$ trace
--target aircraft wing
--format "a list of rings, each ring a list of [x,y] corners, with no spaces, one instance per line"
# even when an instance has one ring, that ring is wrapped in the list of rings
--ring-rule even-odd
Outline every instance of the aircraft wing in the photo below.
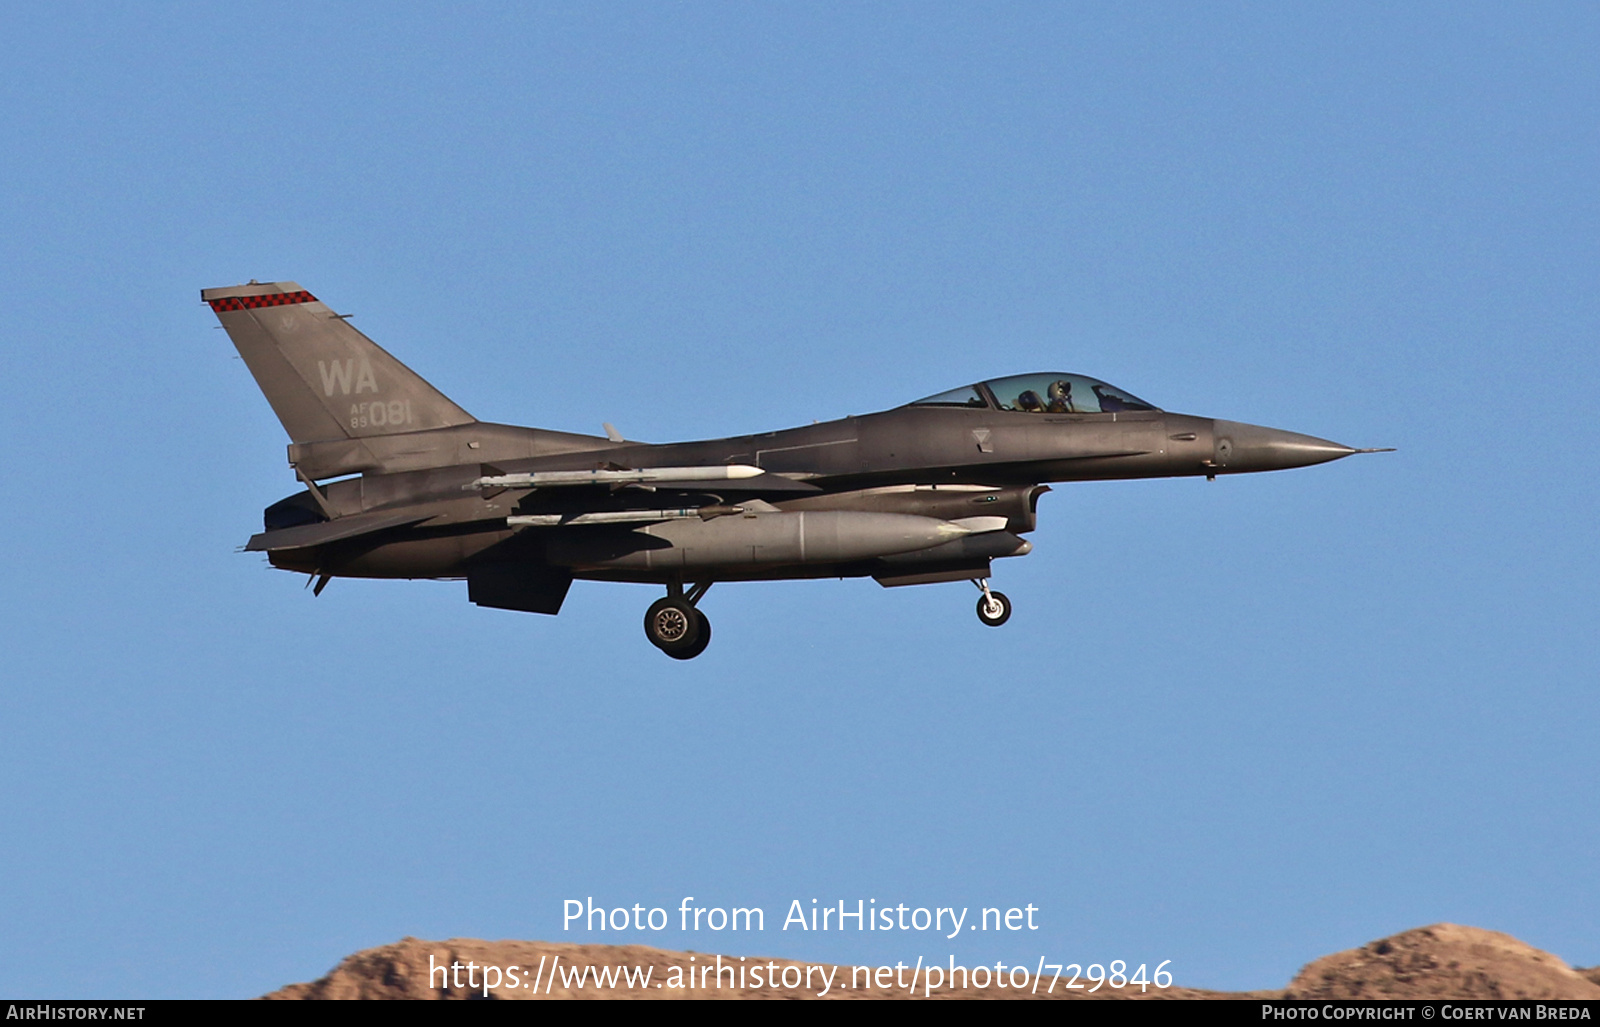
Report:
[[[268,531],[253,536],[245,546],[245,551],[260,551],[309,548],[389,529],[418,523],[431,518],[433,514],[412,512],[377,514],[359,514],[318,523]]]

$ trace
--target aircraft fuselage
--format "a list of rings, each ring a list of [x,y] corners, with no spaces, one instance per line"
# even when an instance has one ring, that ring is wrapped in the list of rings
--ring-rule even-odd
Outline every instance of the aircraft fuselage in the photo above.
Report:
[[[1276,430],[1160,411],[1054,415],[1003,411],[906,407],[790,429],[714,440],[665,444],[616,443],[594,438],[595,447],[537,457],[493,461],[494,468],[508,473],[587,469],[602,464],[634,467],[748,465],[810,487],[807,491],[768,501],[777,512],[853,511],[903,514],[949,520],[982,515],[1003,515],[1013,536],[1034,530],[1039,486],[1060,482],[1231,474],[1324,462],[1354,451],[1336,444]],[[336,553],[272,552],[273,565],[313,574],[336,559],[340,576],[390,578],[461,578],[475,561],[490,559],[522,533],[505,526],[504,517],[571,509],[571,495],[484,496],[465,490],[482,472],[483,463],[363,476],[329,483],[324,494],[342,515],[411,509],[429,514],[425,523],[383,536],[353,540]],[[700,574],[721,579],[866,576],[882,568],[868,559],[795,564],[757,562],[695,568]],[[599,542],[583,546],[537,546],[542,557],[591,554],[570,564],[575,578],[660,582],[683,579],[681,571],[594,558]],[[717,496],[709,490],[655,490],[650,505],[697,504]],[[589,538],[633,535],[636,527],[586,530]],[[607,497],[618,510],[637,503],[643,493]],[[302,510],[313,509],[308,492],[284,501]],[[1219,438],[1234,443],[1219,454]]]
[[[271,506],[247,550],[265,552],[274,566],[314,575],[318,594],[333,577],[466,579],[470,601],[488,607],[555,614],[574,578],[661,583],[668,593],[646,612],[646,635],[670,657],[689,660],[705,649],[711,627],[696,603],[717,581],[870,576],[886,587],[971,579],[981,590],[977,615],[992,627],[1010,618],[1010,601],[987,585],[993,559],[1029,553],[1039,497],[1054,482],[1234,474],[1312,465],[1359,452],[1326,440],[1241,423],[1165,412],[1103,381],[1067,372],[1019,375],[972,384],[890,410],[784,430],[703,441],[652,445],[626,441],[608,425],[606,438],[478,421],[296,283],[255,283],[202,291],[291,437],[288,460],[306,489]]]

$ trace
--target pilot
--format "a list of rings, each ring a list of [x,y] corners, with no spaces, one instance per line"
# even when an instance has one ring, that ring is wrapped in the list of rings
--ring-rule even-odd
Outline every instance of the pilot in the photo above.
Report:
[[[1071,393],[1071,383],[1066,380],[1058,380],[1050,384],[1047,391],[1049,401],[1046,412],[1055,413],[1065,413],[1074,412],[1074,408]]]
[[[1017,410],[1028,412],[1044,412],[1046,407],[1036,392],[1030,389],[1022,392],[1017,398]]]
[[[1091,387],[1097,398],[1102,412],[1118,412],[1130,410],[1129,405],[1117,396],[1107,393],[1102,386],[1096,385]]]

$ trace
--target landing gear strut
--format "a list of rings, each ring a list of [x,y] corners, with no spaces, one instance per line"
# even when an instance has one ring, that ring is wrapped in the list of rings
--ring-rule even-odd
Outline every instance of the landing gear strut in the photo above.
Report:
[[[695,605],[711,586],[710,582],[696,584],[685,596],[681,583],[668,584],[668,595],[652,604],[644,615],[644,630],[650,642],[670,657],[681,660],[693,659],[705,651],[711,639],[711,626],[707,617]]]
[[[984,593],[979,599],[977,605],[977,616],[985,626],[998,627],[1006,623],[1012,612],[1012,603],[1005,594],[989,588],[987,579],[974,579],[973,583]]]

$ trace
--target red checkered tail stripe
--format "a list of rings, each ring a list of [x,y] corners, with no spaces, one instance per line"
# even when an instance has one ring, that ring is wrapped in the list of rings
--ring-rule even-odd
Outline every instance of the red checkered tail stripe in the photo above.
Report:
[[[234,311],[315,302],[316,298],[308,292],[302,291],[210,299],[209,304],[215,312]]]

